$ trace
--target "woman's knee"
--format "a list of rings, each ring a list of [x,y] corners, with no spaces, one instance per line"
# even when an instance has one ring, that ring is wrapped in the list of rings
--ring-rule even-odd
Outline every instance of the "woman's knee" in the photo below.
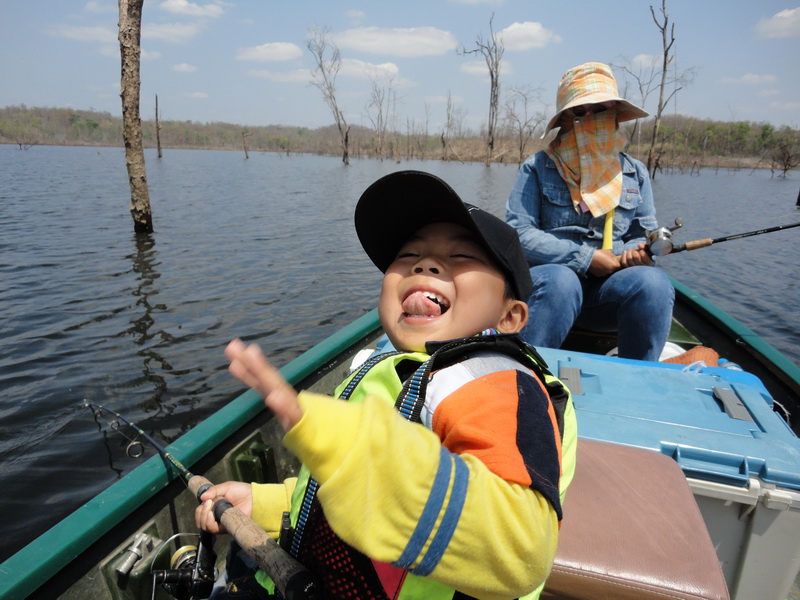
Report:
[[[562,265],[552,264],[535,266],[530,269],[534,288],[534,295],[538,292],[545,292],[560,295],[580,294],[581,290],[581,284],[578,275],[570,269]]]

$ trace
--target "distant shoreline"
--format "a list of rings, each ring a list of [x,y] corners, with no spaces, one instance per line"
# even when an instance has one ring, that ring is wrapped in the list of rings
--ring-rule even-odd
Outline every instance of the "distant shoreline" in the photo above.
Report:
[[[678,156],[662,167],[662,170],[691,170],[691,168],[740,170],[745,169],[761,169],[770,170],[770,166],[757,158],[751,157],[707,157],[703,160],[690,156]],[[241,148],[205,146],[162,146],[162,150],[166,152],[177,150],[221,151],[244,153]],[[122,144],[116,145],[84,143],[51,143],[33,144],[29,149],[32,150],[37,146],[114,148],[125,149]],[[285,151],[280,150],[249,149],[249,154],[268,153],[274,153],[290,155],[313,154],[335,157],[339,156],[338,152]],[[467,163],[482,163],[484,159],[481,155],[460,161]],[[377,156],[361,155],[351,155],[351,159],[375,160]],[[405,160],[427,160],[444,161],[443,157],[410,158]],[[157,149],[155,145],[144,144],[145,150],[153,152]],[[18,144],[0,139],[0,145],[18,146]],[[509,164],[509,161],[493,160],[492,164]],[[629,149],[629,153],[636,158],[643,160]]]
[[[766,123],[722,122],[695,119],[678,115],[671,115],[662,119],[655,151],[659,171],[695,172],[699,169],[747,169],[762,168],[779,173],[800,168],[800,130],[787,127],[776,128]],[[278,125],[250,127],[227,123],[200,123],[188,121],[160,121],[157,132],[155,120],[141,122],[145,149],[156,149],[159,138],[163,152],[178,149],[239,151],[245,153],[268,152],[286,154],[342,155],[341,138],[335,125],[312,129],[305,127]],[[108,113],[60,108],[39,108],[23,106],[0,107],[0,143],[15,145],[22,149],[43,145],[61,146],[122,147],[122,120]],[[359,125],[349,125],[348,152],[350,160],[368,158],[401,162],[405,160],[440,160],[468,163],[485,163],[488,149],[484,135],[458,126],[451,131],[433,131],[422,125],[412,123],[403,131],[378,131]],[[542,140],[538,128],[520,130],[507,123],[496,136],[490,163],[498,164],[518,164],[544,147],[549,140]],[[645,163],[653,136],[653,118],[623,123],[620,128],[633,141],[625,150]]]

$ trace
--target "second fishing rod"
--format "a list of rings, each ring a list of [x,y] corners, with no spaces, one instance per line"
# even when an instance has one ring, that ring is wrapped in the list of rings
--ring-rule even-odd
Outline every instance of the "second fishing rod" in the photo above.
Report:
[[[314,600],[319,597],[316,581],[308,570],[287,552],[259,526],[240,510],[234,507],[229,501],[220,498],[214,501],[213,513],[217,522],[221,524],[251,558],[272,578],[277,588],[287,600]],[[202,476],[193,474],[171,453],[137,425],[120,414],[101,405],[84,401],[84,405],[97,413],[103,411],[111,415],[131,428],[152,446],[165,461],[177,470],[184,480],[188,488],[200,502],[201,496],[214,484]]]

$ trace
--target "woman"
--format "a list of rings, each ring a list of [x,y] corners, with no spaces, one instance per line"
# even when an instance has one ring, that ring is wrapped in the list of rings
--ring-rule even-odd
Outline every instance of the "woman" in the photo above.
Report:
[[[611,69],[603,63],[587,63],[568,70],[559,83],[556,114],[549,121],[545,135],[557,127],[559,131],[548,147],[525,161],[508,201],[506,221],[517,229],[531,270],[534,289],[528,301],[531,316],[521,336],[532,345],[559,348],[573,324],[590,330],[618,332],[618,350],[621,357],[657,361],[668,336],[675,292],[667,276],[656,268],[646,248],[646,231],[658,228],[650,180],[644,164],[622,151],[627,139],[619,130],[619,123],[647,116],[646,112],[620,97]]]

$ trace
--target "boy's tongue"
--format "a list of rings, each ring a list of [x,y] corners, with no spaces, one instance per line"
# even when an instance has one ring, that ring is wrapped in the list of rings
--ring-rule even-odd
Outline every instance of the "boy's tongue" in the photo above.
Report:
[[[405,314],[415,316],[440,316],[442,313],[441,306],[419,292],[415,292],[406,298],[402,305],[403,310]]]

